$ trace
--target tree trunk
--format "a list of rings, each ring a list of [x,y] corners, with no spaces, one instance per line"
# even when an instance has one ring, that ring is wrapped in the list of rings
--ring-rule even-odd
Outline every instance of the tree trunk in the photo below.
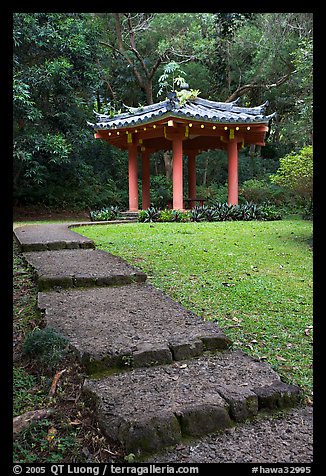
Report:
[[[203,180],[202,185],[204,185],[205,186],[207,182],[207,177],[208,161],[208,156],[205,157],[204,165],[204,169]]]
[[[249,150],[249,155],[250,157],[254,157],[255,153],[255,149],[256,145],[255,144],[251,144]]]
[[[170,151],[164,151],[163,156],[165,167],[166,178],[167,182],[171,181],[172,179],[173,163],[173,159],[171,154]]]
[[[148,105],[154,104],[153,103],[152,81],[153,80],[149,79],[145,82],[144,83],[144,91],[146,95],[146,100]]]

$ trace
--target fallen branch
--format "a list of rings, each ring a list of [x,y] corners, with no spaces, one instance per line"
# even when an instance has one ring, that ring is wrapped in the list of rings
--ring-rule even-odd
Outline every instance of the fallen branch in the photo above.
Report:
[[[34,422],[45,418],[54,413],[54,409],[50,408],[51,409],[45,409],[35,410],[29,411],[21,415],[17,416],[13,418],[13,436],[15,437],[17,434],[26,429]]]
[[[55,394],[58,382],[63,373],[66,372],[67,369],[63,369],[63,370],[57,372],[54,377],[50,388],[48,396],[51,398]]]

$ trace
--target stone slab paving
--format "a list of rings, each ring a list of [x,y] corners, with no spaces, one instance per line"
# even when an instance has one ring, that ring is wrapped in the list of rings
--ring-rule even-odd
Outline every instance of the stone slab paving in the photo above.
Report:
[[[41,251],[62,249],[89,248],[95,248],[95,245],[93,241],[69,229],[68,224],[46,224],[42,225],[28,225],[15,228],[14,235],[20,247],[21,251]]]
[[[59,250],[32,252],[26,252],[22,254],[30,266],[34,269],[38,286],[40,290],[49,289],[58,286],[66,288],[77,286],[103,286],[129,284],[135,282],[144,282],[146,279],[146,274],[130,265],[124,260],[120,258],[101,250],[85,249],[65,249]]]
[[[179,444],[185,438],[198,438],[216,431],[232,431],[234,425],[256,416],[263,409],[273,410],[295,405],[301,400],[301,392],[298,387],[285,384],[267,363],[261,362],[239,351],[229,350],[231,343],[216,323],[205,321],[145,282],[146,275],[119,258],[94,248],[94,242],[68,229],[78,224],[55,224],[51,225],[32,225],[16,228],[14,233],[28,263],[33,267],[39,287],[38,305],[45,315],[46,325],[55,329],[67,338],[80,357],[90,375],[83,387],[84,396],[94,402],[99,424],[107,435],[123,444],[127,452],[141,455]]]
[[[256,418],[239,423],[235,426],[227,429],[223,432],[213,434],[191,441],[183,442],[170,449],[150,456],[142,461],[148,463],[182,463],[186,464],[201,463],[262,463],[266,464],[277,463],[291,463],[302,466],[313,462],[313,407],[308,406],[304,407],[298,407],[279,412],[261,412]]]
[[[127,453],[132,452],[138,455],[145,453],[156,452],[162,448],[180,443],[184,437],[198,437],[231,427],[235,423],[257,415],[262,408],[277,409],[296,404],[300,398],[300,391],[297,387],[283,383],[277,374],[268,364],[260,362],[240,351],[225,351],[209,356],[201,356],[186,362],[144,369],[137,369],[97,380],[89,379],[85,381],[84,391],[95,403],[98,420],[103,430],[109,437],[121,442],[125,447]]]
[[[114,366],[126,367],[127,364],[137,367],[155,364],[170,363],[174,360],[183,360],[201,355],[205,350],[219,350],[227,348],[231,343],[215,322],[208,322],[188,310],[151,285],[138,283],[125,286],[109,287],[99,287],[86,289],[60,290],[38,293],[38,307],[45,312],[46,324],[66,336],[76,349],[88,369],[103,369]]]

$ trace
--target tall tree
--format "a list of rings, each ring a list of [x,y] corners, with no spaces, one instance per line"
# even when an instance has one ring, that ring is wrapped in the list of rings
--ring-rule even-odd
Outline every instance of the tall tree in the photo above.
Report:
[[[14,107],[13,111],[14,127],[14,182],[16,196],[21,195],[23,187],[35,190],[39,185],[39,191],[54,175],[58,179],[68,165],[72,163],[80,149],[81,143],[85,141],[87,110],[92,103],[92,91],[99,77],[93,61],[96,48],[98,33],[96,26],[87,14],[62,13],[14,13]]]
[[[139,34],[145,32],[149,29],[149,25],[152,18],[152,14],[140,13],[135,14],[129,13],[113,13],[116,40],[113,43],[101,41],[100,44],[111,49],[115,53],[120,56],[123,61],[130,67],[141,89],[145,92],[147,104],[153,104],[153,78],[155,73],[162,61],[162,56],[158,55],[149,67],[144,53],[139,50],[138,42]]]
[[[114,83],[118,76],[115,72],[122,74],[121,68],[124,64],[124,78],[127,79],[129,73],[133,76],[138,86],[143,92],[147,104],[152,104],[156,98],[158,87],[157,80],[159,76],[159,69],[172,60],[182,63],[194,61],[204,55],[205,50],[208,55],[207,49],[212,40],[205,40],[213,26],[212,16],[208,14],[176,13],[110,13],[102,16],[103,27],[105,31],[99,44],[111,51],[111,76]],[[112,92],[116,89],[112,86]]]

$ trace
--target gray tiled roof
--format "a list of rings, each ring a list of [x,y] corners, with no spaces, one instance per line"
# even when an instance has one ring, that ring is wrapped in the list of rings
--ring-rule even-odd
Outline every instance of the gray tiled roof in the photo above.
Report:
[[[112,129],[137,126],[138,125],[152,122],[165,117],[171,117],[226,123],[267,123],[277,114],[275,113],[266,116],[264,113],[267,106],[268,102],[256,107],[241,107],[237,106],[238,100],[229,103],[219,102],[198,98],[188,101],[182,105],[174,98],[150,105],[137,108],[126,107],[129,111],[112,117],[104,114],[93,113],[96,115],[96,123],[87,123],[96,130],[102,129]]]

